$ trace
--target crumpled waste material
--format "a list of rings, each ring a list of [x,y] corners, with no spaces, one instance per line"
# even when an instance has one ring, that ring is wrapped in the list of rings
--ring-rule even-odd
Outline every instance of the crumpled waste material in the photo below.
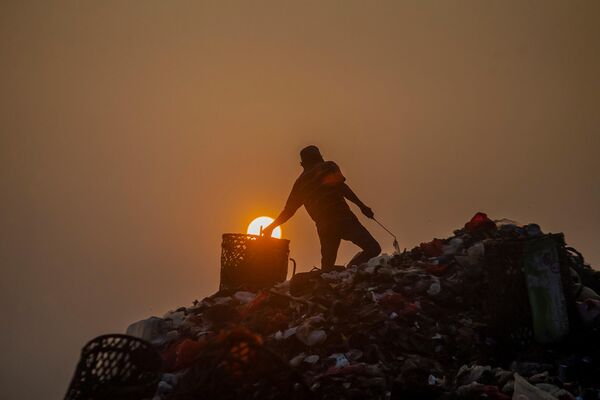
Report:
[[[261,344],[299,375],[311,392],[295,398],[341,399],[462,398],[522,399],[599,399],[600,392],[600,323],[598,302],[592,299],[572,305],[571,335],[563,342],[554,346],[531,344],[526,348],[516,348],[504,338],[495,337],[489,328],[491,315],[485,311],[485,301],[489,285],[499,284],[487,280],[489,266],[485,263],[485,244],[490,240],[523,240],[544,235],[537,224],[522,225],[510,220],[493,221],[485,213],[477,213],[463,228],[455,231],[453,237],[432,240],[400,254],[379,256],[360,266],[327,272],[315,271],[297,274],[293,279],[254,293],[245,288],[222,291],[164,316],[165,326],[151,319],[147,330],[137,322],[130,332],[141,332],[157,346],[169,368],[153,400],[178,399],[176,393],[187,390],[188,399],[203,398],[201,388],[184,387],[186,374],[203,367],[196,361],[207,343],[225,332],[242,327],[263,338]],[[565,260],[578,276],[585,276],[587,286],[595,285],[592,271],[580,255],[565,250]]]

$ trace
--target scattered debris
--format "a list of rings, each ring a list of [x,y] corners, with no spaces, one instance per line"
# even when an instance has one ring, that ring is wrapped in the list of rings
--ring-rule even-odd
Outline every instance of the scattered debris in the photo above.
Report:
[[[190,306],[167,314],[163,320],[152,319],[134,324],[127,331],[150,341],[159,350],[170,373],[164,375],[153,400],[242,398],[343,399],[458,398],[598,399],[600,395],[600,299],[594,289],[600,287],[600,274],[585,264],[580,254],[565,245],[562,234],[544,234],[536,223],[523,226],[508,220],[494,221],[479,212],[451,237],[423,243],[409,251],[376,257],[363,266],[323,273],[319,271],[298,274],[291,280],[257,291],[247,287],[224,289]]]

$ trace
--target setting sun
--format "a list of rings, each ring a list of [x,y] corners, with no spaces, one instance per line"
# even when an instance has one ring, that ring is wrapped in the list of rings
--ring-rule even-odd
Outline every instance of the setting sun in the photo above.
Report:
[[[266,227],[274,221],[274,219],[270,217],[266,216],[262,216],[253,220],[249,225],[247,231],[248,234],[259,235],[262,228]],[[281,227],[276,227],[273,231],[271,237],[277,238],[281,238],[282,234]]]

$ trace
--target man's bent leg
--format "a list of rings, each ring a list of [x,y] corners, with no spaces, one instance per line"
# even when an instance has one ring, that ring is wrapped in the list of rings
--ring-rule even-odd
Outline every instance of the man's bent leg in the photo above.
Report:
[[[321,230],[318,230],[321,247],[321,267],[323,271],[331,270],[334,267],[337,256],[337,254],[341,240],[339,236],[333,232],[329,232]]]
[[[345,234],[343,238],[351,241],[362,249],[362,251],[356,254],[348,264],[348,267],[354,265],[360,265],[375,257],[380,254],[381,248],[379,244],[365,227],[357,221]]]

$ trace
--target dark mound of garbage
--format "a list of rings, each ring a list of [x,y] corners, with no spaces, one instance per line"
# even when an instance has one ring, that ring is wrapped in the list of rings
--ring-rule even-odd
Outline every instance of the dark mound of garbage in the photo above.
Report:
[[[247,288],[224,289],[194,304],[131,325],[126,333],[150,341],[162,355],[164,371],[153,400],[208,399],[413,399],[417,398],[444,399],[600,399],[600,278],[577,251],[565,245],[563,234],[544,234],[536,223],[522,226],[507,220],[493,221],[480,212],[450,238],[433,240],[398,254],[380,256],[361,266],[325,272],[318,270],[297,274],[290,280],[258,291]]]

